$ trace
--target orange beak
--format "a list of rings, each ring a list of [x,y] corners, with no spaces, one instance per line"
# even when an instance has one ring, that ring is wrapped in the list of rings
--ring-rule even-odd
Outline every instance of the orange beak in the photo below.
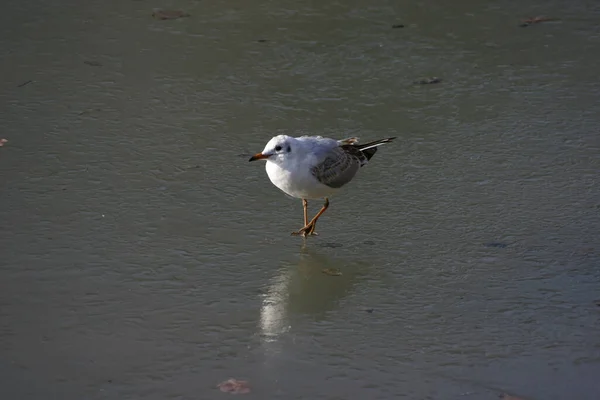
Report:
[[[249,162],[263,159],[267,159],[269,156],[262,153],[257,153],[248,160],[251,161]]]

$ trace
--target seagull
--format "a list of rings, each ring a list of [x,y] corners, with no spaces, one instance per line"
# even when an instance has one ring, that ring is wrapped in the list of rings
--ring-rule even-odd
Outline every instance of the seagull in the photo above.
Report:
[[[351,181],[359,169],[367,164],[376,152],[378,146],[391,142],[395,137],[382,139],[363,144],[358,144],[358,138],[354,137],[339,140],[317,136],[311,136],[293,137],[285,135],[279,135],[272,138],[266,145],[263,151],[252,156],[248,161],[266,160],[266,171],[269,178],[274,185],[288,195],[302,200],[304,213],[304,226],[299,230],[291,233],[292,235],[301,236],[318,235],[315,231],[316,222],[329,206],[329,197],[336,193],[345,185]],[[308,216],[308,199],[319,199],[324,198],[324,204],[318,213],[309,221]]]

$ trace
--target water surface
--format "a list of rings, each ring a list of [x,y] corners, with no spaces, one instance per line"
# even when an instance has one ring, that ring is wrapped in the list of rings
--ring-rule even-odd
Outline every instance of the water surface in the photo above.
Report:
[[[247,398],[292,399],[495,399],[503,391],[534,399],[599,399],[600,366],[600,193],[597,186],[600,163],[599,5],[588,1],[554,2],[464,1],[457,5],[439,1],[404,4],[389,1],[309,4],[287,1],[182,2],[165,5],[184,8],[192,17],[174,21],[156,21],[151,16],[153,5],[145,1],[81,3],[63,0],[49,4],[37,1],[7,5],[0,17],[0,45],[4,50],[0,88],[1,137],[10,140],[0,151],[0,272],[0,397],[10,399],[217,399],[225,396],[215,386],[229,377],[249,379],[254,390]],[[318,225],[319,237],[304,240],[288,235],[302,224],[301,202],[285,196],[269,183],[263,166],[246,160],[277,133],[373,138],[398,136],[396,143],[381,148],[368,167],[336,198]],[[519,28],[520,19],[540,14],[562,20]],[[439,76],[440,84],[415,86],[414,80]],[[343,276],[326,276],[323,268],[338,268]]]

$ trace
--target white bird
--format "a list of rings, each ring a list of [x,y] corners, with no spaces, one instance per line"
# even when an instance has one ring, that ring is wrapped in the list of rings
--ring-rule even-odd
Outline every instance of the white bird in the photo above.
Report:
[[[286,135],[279,135],[272,138],[266,145],[263,151],[251,157],[249,161],[266,160],[266,171],[272,183],[285,193],[293,197],[302,199],[304,211],[304,227],[291,235],[317,235],[315,228],[317,220],[329,206],[328,197],[338,192],[340,188],[352,180],[359,168],[367,164],[376,152],[378,146],[391,142],[395,137],[383,139],[360,145],[355,137],[339,140],[314,136],[291,137]],[[325,202],[320,211],[308,222],[307,199],[325,198]]]

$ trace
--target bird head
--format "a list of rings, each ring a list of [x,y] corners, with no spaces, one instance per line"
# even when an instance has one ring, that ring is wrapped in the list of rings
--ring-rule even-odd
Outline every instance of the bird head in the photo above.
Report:
[[[256,154],[249,159],[249,161],[261,160],[262,159],[276,162],[291,156],[293,153],[295,147],[297,147],[294,138],[286,135],[279,135],[272,138],[266,145],[262,152]]]

